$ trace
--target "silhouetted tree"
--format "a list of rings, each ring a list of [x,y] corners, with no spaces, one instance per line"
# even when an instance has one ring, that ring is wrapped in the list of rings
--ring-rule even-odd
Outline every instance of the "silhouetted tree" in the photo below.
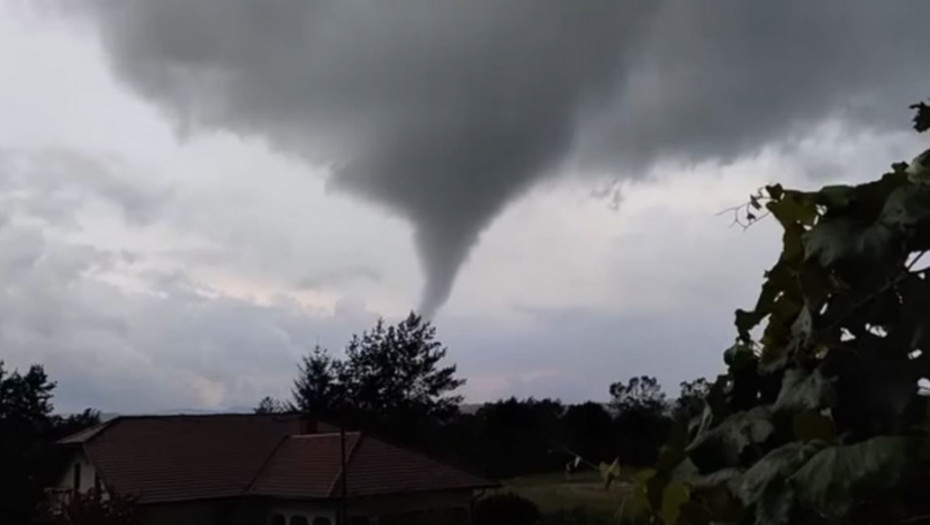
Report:
[[[482,439],[476,444],[480,449],[483,470],[489,475],[496,477],[510,477],[528,473],[554,471],[563,466],[566,460],[564,441],[561,434],[561,418],[565,409],[560,401],[548,399],[537,400],[530,398],[522,401],[512,398],[485,404],[476,413],[478,423],[482,429]]]
[[[54,442],[68,434],[99,423],[99,412],[88,410],[80,414],[65,417],[52,415],[53,406],[51,401],[55,383],[48,378],[42,366],[33,364],[26,373],[7,372],[0,361],[0,523],[28,523],[42,498],[43,488],[54,480],[64,458],[54,446]]]
[[[700,378],[690,381],[685,381],[680,383],[680,393],[678,398],[675,402],[672,410],[674,419],[678,421],[686,422],[699,415],[703,409],[703,400],[709,391],[710,385],[705,378]]]
[[[424,416],[442,419],[455,413],[463,397],[449,394],[466,382],[455,377],[456,365],[440,366],[448,351],[436,338],[436,331],[432,324],[411,312],[406,319],[393,326],[386,326],[380,319],[372,329],[352,338],[346,348],[346,360],[339,370],[338,379],[345,389],[347,403],[358,411],[385,415]]]
[[[648,466],[656,461],[660,447],[664,443],[672,422],[667,415],[668,408],[664,393],[655,377],[641,376],[632,378],[625,384],[620,382],[610,385],[611,405],[616,413],[614,422],[618,448],[618,454],[624,462]]]
[[[298,376],[295,380],[292,392],[294,408],[317,417],[324,418],[330,416],[339,408],[344,396],[345,379],[344,364],[333,358],[323,347],[316,346],[311,354],[303,357],[301,362],[298,366]]]
[[[258,405],[253,411],[257,414],[267,414],[287,412],[289,407],[284,403],[271,396],[266,396],[261,399]]]
[[[569,406],[562,418],[562,426],[566,445],[571,452],[591,461],[605,461],[609,463],[616,454],[616,445],[614,441],[614,430],[612,418],[608,411],[600,403],[592,402]]]
[[[62,438],[101,423],[101,414],[98,410],[87,408],[83,412],[63,416],[59,415],[52,417],[53,432],[56,439]]]
[[[626,384],[619,382],[610,385],[610,393],[612,398],[611,405],[618,413],[635,411],[652,413],[661,412],[666,409],[666,398],[656,378],[648,376],[632,377]]]
[[[15,370],[8,374],[0,362],[0,516],[6,517],[10,523],[26,523],[33,513],[41,493],[42,470],[46,460],[44,444],[50,432],[52,407],[51,398],[55,384],[49,380],[42,367],[34,364],[24,375]]]

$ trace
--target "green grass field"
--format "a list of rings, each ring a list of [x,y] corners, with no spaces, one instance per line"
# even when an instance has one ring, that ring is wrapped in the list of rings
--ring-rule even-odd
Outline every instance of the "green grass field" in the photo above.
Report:
[[[589,519],[593,519],[592,523],[613,523],[618,510],[629,490],[630,484],[623,480],[629,478],[629,473],[624,472],[620,480],[614,482],[609,489],[605,489],[599,473],[591,471],[577,473],[567,476],[563,473],[546,474],[515,478],[505,481],[499,491],[516,493],[536,503],[544,516],[581,509]]]

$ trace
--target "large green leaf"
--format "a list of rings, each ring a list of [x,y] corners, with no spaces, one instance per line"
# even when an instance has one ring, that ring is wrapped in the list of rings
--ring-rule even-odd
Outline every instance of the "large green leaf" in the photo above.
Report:
[[[680,507],[689,500],[690,494],[687,486],[681,483],[675,482],[667,485],[664,489],[662,497],[662,503],[660,511],[660,515],[666,525],[673,525],[677,523],[680,512]]]
[[[771,201],[765,206],[772,214],[783,226],[788,227],[797,224],[808,226],[813,225],[817,217],[817,212],[816,203],[811,195],[796,191],[785,191],[780,199]]]
[[[911,163],[907,170],[909,179],[913,182],[925,184],[930,182],[930,150],[926,150],[915,158]]]
[[[793,368],[785,371],[782,383],[782,387],[773,408],[777,412],[797,412],[805,410],[820,409],[828,404],[831,393],[831,382],[824,378],[819,368],[812,372],[799,368]]]
[[[816,196],[817,201],[827,207],[833,212],[844,209],[850,206],[856,195],[856,188],[848,185],[830,185],[822,187]]]
[[[772,412],[770,406],[759,406],[750,410],[734,414],[715,427],[699,436],[687,449],[688,455],[702,473],[712,472],[723,468],[740,466],[745,449],[751,445],[764,443],[773,434],[774,426],[771,421]]]
[[[813,441],[830,442],[834,440],[836,436],[835,426],[831,417],[820,413],[814,410],[805,410],[795,415],[793,419],[793,427],[796,438],[806,442]]]
[[[840,262],[855,257],[872,260],[885,257],[893,246],[895,239],[892,229],[886,224],[880,222],[864,226],[854,218],[845,216],[824,220],[804,235],[804,245],[805,259],[816,259],[822,267],[834,266]]]
[[[889,196],[881,213],[880,220],[887,226],[901,229],[912,228],[928,220],[930,216],[930,188],[924,184],[907,184],[896,189]]]
[[[740,476],[731,480],[730,485],[732,491],[747,506],[756,504],[770,488],[773,482],[779,479],[786,480],[792,476],[806,461],[823,448],[823,444],[792,442],[771,451]]]
[[[874,497],[882,492],[893,489],[912,474],[917,466],[914,443],[908,437],[880,436],[856,444],[826,448],[815,455],[790,478],[799,501],[821,515],[833,519],[846,517],[860,498]]]
[[[696,468],[685,476],[681,476],[681,479],[697,490],[707,489],[727,484],[732,480],[739,477],[744,471],[744,469],[732,467],[730,468],[724,468],[708,474],[703,475],[696,473]]]
[[[795,506],[794,490],[782,480],[774,483],[780,487],[776,490],[772,490],[764,494],[760,499],[755,506],[755,525],[782,525],[790,523],[793,510]]]
[[[795,472],[801,466],[818,451],[823,448],[822,444],[792,442],[770,452],[739,477],[733,479],[730,483],[731,491],[748,507],[755,509],[756,525],[772,525],[788,523],[794,504],[794,492],[787,481]]]

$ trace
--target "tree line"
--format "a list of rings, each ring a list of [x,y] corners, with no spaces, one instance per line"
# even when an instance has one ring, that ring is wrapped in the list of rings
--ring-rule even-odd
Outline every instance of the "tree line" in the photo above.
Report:
[[[341,359],[319,346],[300,360],[289,401],[264,397],[256,408],[256,412],[298,411],[326,421],[376,433],[478,471],[490,477],[501,478],[560,469],[578,461],[601,462],[618,458],[626,464],[646,465],[654,462],[674,419],[687,417],[706,389],[708,383],[702,379],[681,384],[681,396],[670,403],[655,377],[642,376],[609,385],[610,403],[566,404],[557,399],[513,398],[483,404],[472,411],[463,412],[460,408],[462,397],[453,393],[466,382],[456,376],[456,366],[444,363],[448,350],[436,337],[436,327],[413,312],[394,326],[379,320],[371,329],[350,338]]]
[[[353,429],[367,431],[496,479],[575,467],[582,460],[595,463],[616,458],[627,464],[647,465],[654,462],[674,420],[685,419],[707,389],[704,379],[682,384],[681,397],[670,403],[656,379],[645,375],[609,385],[610,402],[566,404],[557,399],[511,398],[483,404],[471,410],[462,411],[462,397],[454,392],[466,382],[456,375],[456,365],[444,363],[449,350],[437,340],[435,326],[413,313],[391,326],[380,319],[371,329],[351,337],[341,359],[318,346],[299,361],[290,400],[262,399],[255,412],[299,412]],[[0,514],[16,523],[54,523],[38,520],[43,507],[44,488],[54,484],[68,458],[55,441],[101,422],[100,413],[91,409],[69,416],[55,415],[52,400],[56,386],[41,365],[33,365],[24,372],[8,371],[0,361]],[[74,500],[74,515],[102,511],[93,501]],[[102,510],[122,517],[120,508]]]

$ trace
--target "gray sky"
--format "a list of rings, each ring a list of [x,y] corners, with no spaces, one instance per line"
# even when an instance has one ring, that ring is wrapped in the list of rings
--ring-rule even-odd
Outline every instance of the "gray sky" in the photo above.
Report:
[[[716,212],[741,202],[760,185],[774,181],[805,187],[872,178],[893,161],[912,157],[920,143],[907,129],[909,104],[930,95],[930,69],[924,67],[930,33],[907,27],[930,14],[927,2],[786,2],[592,1],[582,7],[560,1],[187,0],[28,2],[5,0],[0,9],[0,287],[0,357],[13,367],[41,361],[60,384],[56,404],[64,411],[90,406],[119,411],[252,406],[264,395],[286,396],[297,359],[317,342],[338,352],[351,334],[369,326],[380,315],[394,321],[414,307],[434,312],[439,333],[469,384],[462,390],[470,402],[510,395],[603,400],[610,382],[641,374],[655,375],[673,393],[679,381],[718,372],[721,352],[733,339],[732,311],[753,302],[763,272],[778,253],[779,229],[767,222],[744,232]]]

